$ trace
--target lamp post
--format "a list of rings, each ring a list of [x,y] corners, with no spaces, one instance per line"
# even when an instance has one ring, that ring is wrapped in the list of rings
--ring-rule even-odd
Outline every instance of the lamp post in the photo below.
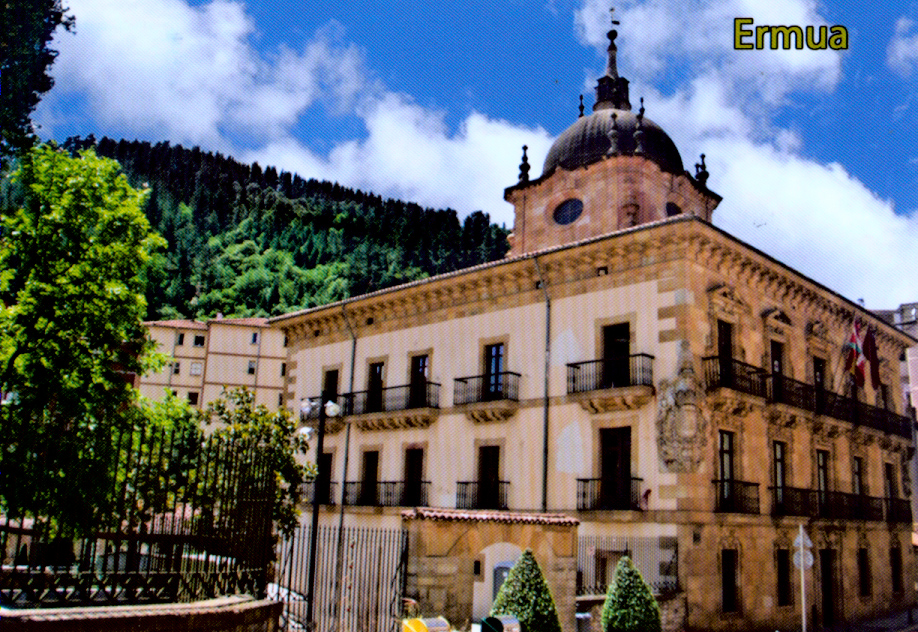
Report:
[[[324,473],[318,468],[312,503],[312,522],[310,536],[310,548],[307,584],[307,605],[306,620],[310,631],[316,631],[317,623],[314,618],[315,602],[315,584],[320,503],[319,492],[319,479],[324,475],[330,475],[330,472]],[[316,449],[316,455],[317,469],[320,465],[324,446],[324,436],[327,417],[336,417],[340,412],[340,408],[336,402],[327,400],[327,392],[323,391],[319,406],[319,418]],[[301,402],[301,420],[305,421],[306,417],[312,409],[312,404],[304,398]]]

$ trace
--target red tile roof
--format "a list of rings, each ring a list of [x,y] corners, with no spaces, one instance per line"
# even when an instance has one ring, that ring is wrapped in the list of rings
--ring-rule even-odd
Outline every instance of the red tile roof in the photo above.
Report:
[[[209,319],[207,324],[239,325],[237,326],[249,326],[268,327],[268,319],[261,317],[254,317],[250,318],[227,318]]]
[[[172,328],[203,330],[207,329],[206,323],[192,320],[160,320],[158,321],[147,321],[143,322],[143,325],[148,326],[158,326]]]
[[[522,513],[506,511],[480,510],[467,510],[419,507],[409,510],[403,511],[401,515],[404,520],[434,520],[457,521],[492,522],[530,524],[541,524],[559,526],[578,526],[580,521],[575,518],[562,514],[540,513]]]

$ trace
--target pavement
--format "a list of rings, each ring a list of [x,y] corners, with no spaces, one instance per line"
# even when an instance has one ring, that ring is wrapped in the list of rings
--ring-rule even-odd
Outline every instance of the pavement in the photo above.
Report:
[[[895,614],[876,619],[853,623],[838,624],[830,628],[817,627],[813,632],[821,632],[826,629],[832,632],[918,632],[918,609],[911,609],[911,618],[908,610],[903,610]]]

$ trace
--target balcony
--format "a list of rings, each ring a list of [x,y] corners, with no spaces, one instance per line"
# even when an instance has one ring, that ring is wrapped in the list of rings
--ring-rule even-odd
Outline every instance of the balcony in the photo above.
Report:
[[[759,368],[731,358],[725,358],[717,356],[703,358],[703,366],[708,390],[713,390],[719,388],[725,388],[757,397],[765,398],[767,394],[766,381],[766,372]]]
[[[495,481],[493,482],[457,482],[457,498],[456,505],[457,509],[508,509],[507,500],[510,482],[506,481]]]
[[[759,368],[736,360],[712,356],[703,359],[706,383],[708,390],[724,388],[763,398],[769,403],[784,404],[843,421],[908,438],[912,437],[909,418],[885,409],[879,408],[779,374],[770,374]]]
[[[619,410],[635,409],[646,405],[654,395],[652,366],[654,357],[647,354],[635,354],[628,356],[614,357],[567,364],[567,391],[587,412],[598,413]]]
[[[800,516],[814,518],[849,520],[867,520],[882,521],[884,514],[883,499],[849,493],[798,488],[784,487],[769,487],[772,494],[772,516]]]
[[[896,498],[886,498],[884,503],[886,507],[886,520],[890,523],[912,523],[912,514],[909,500]]]
[[[506,420],[512,416],[518,408],[520,374],[512,372],[502,372],[492,374],[459,378],[455,378],[453,403],[457,406],[465,406],[466,415],[475,423],[482,423]]]
[[[438,416],[440,384],[429,382],[411,384],[358,392],[347,395],[347,404],[344,409],[345,414],[355,416],[352,420],[360,430],[377,430],[407,428],[427,428]]]
[[[317,489],[319,494],[319,504],[332,505],[336,504],[337,492],[337,482],[331,482],[324,484],[316,480],[304,482],[300,486],[301,501],[311,504]]]
[[[588,479],[577,479],[577,510],[640,510],[642,478],[632,478],[619,481],[604,481],[598,478]]]
[[[334,397],[334,401],[340,406],[342,412],[342,416],[330,418],[326,417],[326,434],[335,434],[344,428],[344,421],[342,417],[346,412],[348,404],[348,395],[341,394]],[[310,404],[310,408],[309,413],[305,415],[305,419],[308,425],[317,427],[322,399],[322,395],[318,395],[306,398]]]
[[[396,507],[428,506],[428,490],[430,485],[430,481],[381,481],[374,483],[359,481],[345,483],[345,493],[344,504],[350,506]]]
[[[715,512],[726,513],[759,514],[759,484],[731,479],[712,480],[715,486],[716,496]]]

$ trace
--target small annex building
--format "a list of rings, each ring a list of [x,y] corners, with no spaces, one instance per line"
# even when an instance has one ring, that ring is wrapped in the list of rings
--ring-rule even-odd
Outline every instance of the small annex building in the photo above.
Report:
[[[344,415],[330,420],[314,492],[325,502],[321,519],[331,526],[343,501],[345,524],[409,530],[407,591],[429,614],[444,614],[458,625],[485,617],[504,571],[526,546],[534,549],[552,587],[565,630],[576,630],[575,614],[599,604],[619,557],[628,553],[666,606],[668,628],[689,630],[790,629],[801,622],[800,574],[793,565],[794,541],[801,524],[813,543],[814,565],[806,571],[806,609],[820,624],[859,620],[913,605],[915,576],[909,498],[913,424],[898,396],[899,358],[917,340],[852,302],[711,224],[720,196],[710,190],[703,156],[690,175],[669,135],[630,102],[627,80],[616,71],[616,30],[611,30],[607,70],[598,82],[593,110],[580,116],[555,142],[534,180],[525,150],[518,182],[503,192],[516,211],[510,251],[506,259],[270,319],[287,337],[286,402],[294,410],[324,392],[341,403]],[[876,339],[879,384],[853,389],[842,351],[856,321]]]

